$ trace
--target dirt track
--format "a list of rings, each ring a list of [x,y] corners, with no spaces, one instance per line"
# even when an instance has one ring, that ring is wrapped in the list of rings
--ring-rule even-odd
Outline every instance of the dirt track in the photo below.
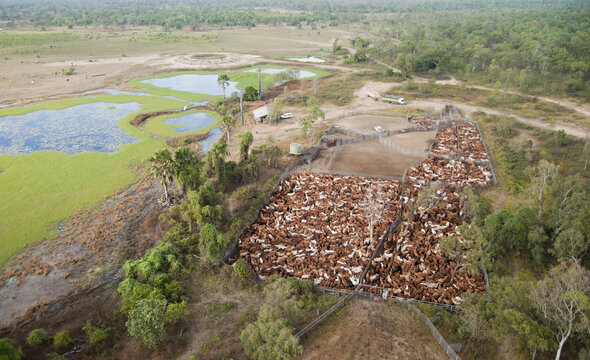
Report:
[[[303,340],[304,352],[295,359],[302,360],[347,359],[389,359],[420,360],[442,360],[448,358],[422,323],[406,310],[398,306],[390,306],[386,303],[363,300],[353,300],[340,315],[336,315],[325,324],[313,332],[313,337]]]

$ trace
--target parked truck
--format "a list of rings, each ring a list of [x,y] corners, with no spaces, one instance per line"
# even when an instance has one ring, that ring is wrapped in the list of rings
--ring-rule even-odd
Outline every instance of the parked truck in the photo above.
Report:
[[[402,105],[406,105],[407,103],[405,99],[401,97],[390,95],[382,95],[381,98],[381,100],[385,102],[397,104]]]
[[[378,101],[380,97],[380,94],[376,92],[371,90],[367,90],[367,96],[374,99],[376,101]]]

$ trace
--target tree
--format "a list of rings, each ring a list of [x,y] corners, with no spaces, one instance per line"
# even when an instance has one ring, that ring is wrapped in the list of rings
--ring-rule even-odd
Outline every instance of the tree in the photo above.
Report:
[[[248,159],[249,149],[253,142],[253,136],[251,132],[247,132],[242,135],[240,142],[240,163],[245,163]]]
[[[272,112],[270,118],[272,124],[272,120],[278,121],[280,118],[281,113],[282,115],[282,111],[284,103],[283,99],[278,97],[273,100]]]
[[[590,324],[588,320],[590,313],[590,272],[573,261],[564,261],[551,269],[544,279],[537,282],[532,289],[532,298],[543,320],[553,334],[558,344],[555,360],[560,359],[562,350],[565,343],[574,332],[586,333],[590,332]]]
[[[232,129],[236,126],[236,120],[233,116],[229,115],[224,115],[221,121],[221,127],[224,128],[227,134],[227,143],[230,144],[230,133]]]
[[[205,161],[205,171],[210,178],[216,173],[218,183],[222,184],[224,179],[223,177],[225,165],[224,167],[225,158],[229,155],[229,151],[227,148],[227,143],[222,140],[213,145],[211,150],[207,154]]]
[[[385,208],[385,197],[379,186],[375,189],[372,185],[367,191],[364,201],[361,205],[363,207],[367,221],[370,237],[370,243],[373,244],[373,237],[374,227],[381,219],[383,215]]]
[[[221,222],[223,213],[222,208],[219,204],[221,196],[216,192],[212,183],[208,181],[200,186],[197,191],[191,191],[188,196],[188,201],[182,206],[186,206],[185,214],[199,225],[204,225],[207,223],[212,223],[216,224]]]
[[[220,233],[216,230],[215,226],[211,224],[206,224],[201,230],[200,234],[199,247],[201,255],[205,257],[212,263],[215,264],[219,263],[222,260],[227,242],[225,237]]]
[[[7,338],[0,338],[0,359],[5,360],[19,360],[23,358],[24,354],[21,347],[16,346],[14,340]]]
[[[312,140],[311,131],[316,120],[321,117],[323,120],[325,117],[325,113],[319,108],[320,102],[317,98],[312,96],[307,100],[306,105],[306,111],[307,115],[300,118],[299,123],[302,133],[308,138],[310,145]]]
[[[141,340],[149,347],[155,349],[159,343],[163,340],[165,334],[164,325],[164,320],[167,304],[166,300],[150,299],[142,299],[137,305],[137,307],[130,312],[128,320],[126,324],[129,334]]]
[[[288,360],[293,358],[302,351],[298,338],[293,335],[294,328],[280,313],[276,308],[269,306],[265,306],[260,310],[257,321],[248,325],[242,332],[240,338],[245,351],[249,358],[260,360]]]
[[[150,174],[155,177],[159,177],[164,190],[166,201],[169,201],[168,189],[168,185],[172,182],[175,171],[174,164],[171,153],[168,149],[162,149],[164,150],[157,151],[150,159],[151,166],[149,170]]]
[[[174,170],[174,175],[181,186],[183,195],[185,194],[187,189],[192,190],[196,189],[200,184],[200,175],[202,164],[197,157],[195,153],[188,148],[182,147],[175,151],[173,160]]]
[[[277,146],[273,137],[269,136],[266,140],[265,144],[259,147],[259,148],[264,158],[268,161],[267,166],[271,166],[274,162],[274,167],[277,167],[278,160],[282,155],[282,150]]]
[[[217,79],[218,87],[219,85],[222,89],[223,93],[223,99],[225,99],[225,90],[228,85],[229,87],[229,76],[226,74],[220,74]]]
[[[558,259],[564,259],[568,258],[573,260],[577,263],[581,265],[584,256],[590,248],[590,243],[578,229],[574,228],[568,228],[558,235],[551,251]]]
[[[536,195],[538,206],[538,217],[541,218],[543,211],[544,194],[545,190],[550,183],[553,178],[558,175],[558,168],[555,164],[550,163],[543,159],[539,161],[539,163],[536,169],[536,175],[533,180],[534,182],[534,190]]]
[[[244,91],[244,93],[243,98],[247,101],[254,101],[258,100],[258,91],[255,87],[251,86],[247,86]]]

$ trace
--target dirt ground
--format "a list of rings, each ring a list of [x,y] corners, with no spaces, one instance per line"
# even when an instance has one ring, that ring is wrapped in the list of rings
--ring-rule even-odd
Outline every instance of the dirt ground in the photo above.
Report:
[[[449,358],[444,352],[428,331],[426,326],[400,305],[389,305],[385,302],[368,300],[353,300],[341,313],[335,315],[325,323],[308,335],[302,342],[305,351],[295,359],[301,360],[368,359],[440,360]]]
[[[406,119],[402,117],[376,116],[375,115],[358,115],[354,116],[346,117],[335,122],[334,124],[348,129],[352,129],[360,132],[369,133],[375,133],[375,126],[380,126],[385,130],[399,130],[408,127]]]
[[[354,144],[343,145],[338,148],[332,166],[328,170],[347,172],[370,175],[397,177],[402,177],[405,171],[409,166],[423,158],[416,156],[410,156],[379,142],[378,139]]]
[[[430,131],[426,132],[413,132],[394,135],[384,138],[397,144],[402,147],[411,150],[418,151],[422,151],[430,147],[436,136],[436,131]]]

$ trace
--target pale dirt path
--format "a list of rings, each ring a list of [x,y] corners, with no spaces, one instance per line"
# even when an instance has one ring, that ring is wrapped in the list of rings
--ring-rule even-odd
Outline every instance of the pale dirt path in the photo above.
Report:
[[[508,90],[500,90],[501,92],[509,94],[515,94],[524,97],[532,98],[535,97],[541,100],[562,106],[573,110],[577,112],[586,116],[590,117],[590,104],[587,103],[583,104],[579,104],[569,100],[552,98],[543,96],[537,96],[526,94],[521,93],[516,91]],[[449,74],[451,78],[450,80],[440,80],[436,81],[436,84],[447,85],[455,85],[455,86],[463,84],[460,80],[458,80]],[[495,89],[489,87],[477,85],[466,85],[467,88],[484,90],[489,91],[494,91]],[[421,77],[420,80],[427,80]]]
[[[586,116],[590,117],[590,104],[583,104],[581,105],[571,101],[560,99],[551,98],[543,96],[536,96],[536,97],[541,100],[559,105],[564,107],[569,108]],[[501,90],[501,92],[511,94],[515,94],[520,96],[533,98],[535,96],[521,93],[515,91],[507,90]],[[489,87],[473,85],[468,85],[467,88],[479,89],[484,90],[492,91],[495,89]]]

